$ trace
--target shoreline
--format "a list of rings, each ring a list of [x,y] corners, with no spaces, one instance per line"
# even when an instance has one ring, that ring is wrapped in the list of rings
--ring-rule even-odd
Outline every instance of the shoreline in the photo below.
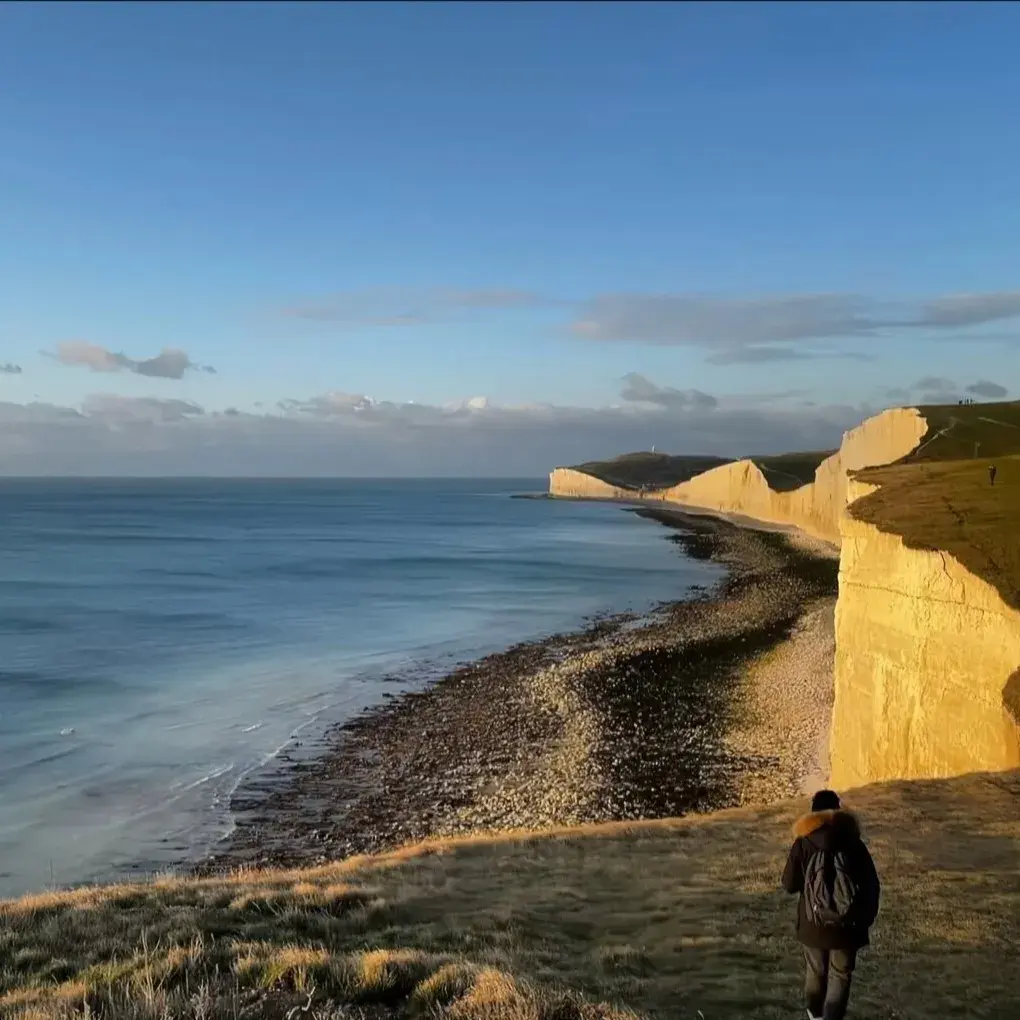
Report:
[[[637,505],[629,511],[675,530],[672,537],[690,558],[716,561],[728,570],[721,582],[636,620],[628,614],[598,620],[583,630],[520,644],[457,669],[423,690],[396,696],[327,732],[317,748],[238,789],[232,801],[233,832],[190,870],[207,873],[247,866],[297,866],[387,849],[423,839],[505,829],[541,829],[574,824],[672,816],[799,794],[823,769],[821,737],[827,734],[831,701],[831,656],[825,686],[826,616],[830,632],[838,569],[829,553],[782,531],[749,528],[731,520],[659,506]],[[806,740],[805,725],[825,732]],[[791,684],[776,684],[781,675],[794,676]]]

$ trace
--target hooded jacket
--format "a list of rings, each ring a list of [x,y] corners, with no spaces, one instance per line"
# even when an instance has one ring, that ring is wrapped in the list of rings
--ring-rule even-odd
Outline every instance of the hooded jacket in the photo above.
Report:
[[[868,930],[877,916],[880,896],[880,882],[870,853],[862,840],[859,826],[854,814],[844,810],[829,810],[810,813],[798,819],[793,828],[795,839],[790,851],[782,879],[783,888],[790,894],[799,894],[797,918],[797,938],[803,945],[818,949],[853,951],[869,943]],[[844,853],[850,874],[858,887],[859,905],[858,917],[854,925],[835,928],[826,928],[814,924],[808,916],[803,896],[805,868],[813,853],[823,850]]]

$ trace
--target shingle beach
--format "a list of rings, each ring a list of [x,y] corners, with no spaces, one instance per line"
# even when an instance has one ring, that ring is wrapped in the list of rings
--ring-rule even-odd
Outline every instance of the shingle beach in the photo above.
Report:
[[[787,797],[825,778],[825,745],[832,703],[832,617],[838,565],[830,550],[786,534],[753,530],[721,519],[658,508],[635,511],[675,529],[674,539],[687,555],[720,562],[727,574],[715,588],[661,608],[648,617],[603,619],[581,631],[521,645],[458,669],[423,691],[401,695],[328,732],[316,754],[259,779],[235,795],[236,829],[200,870],[252,865],[302,865],[470,831],[545,828],[578,823],[671,816]]]

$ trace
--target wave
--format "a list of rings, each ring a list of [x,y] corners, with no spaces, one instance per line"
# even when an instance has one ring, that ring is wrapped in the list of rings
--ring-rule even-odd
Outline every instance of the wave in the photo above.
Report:
[[[211,771],[197,779],[183,785],[172,787],[174,795],[167,803],[171,803],[189,792],[207,784],[231,772],[235,766],[234,761],[226,764],[213,767]]]

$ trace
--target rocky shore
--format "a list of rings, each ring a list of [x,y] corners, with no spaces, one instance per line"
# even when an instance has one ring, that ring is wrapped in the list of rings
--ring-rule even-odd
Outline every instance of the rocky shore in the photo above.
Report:
[[[330,732],[317,756],[295,763],[241,790],[233,801],[237,829],[198,870],[204,871],[248,865],[304,865],[433,837],[482,830],[550,827],[564,824],[667,816],[789,796],[824,772],[824,741],[831,704],[831,619],[838,567],[831,555],[778,533],[750,530],[722,520],[655,507],[633,511],[676,529],[675,539],[688,555],[725,564],[728,576],[714,589],[665,606],[641,621],[623,617],[602,620],[580,632],[520,645],[457,670],[424,691],[397,697]]]

